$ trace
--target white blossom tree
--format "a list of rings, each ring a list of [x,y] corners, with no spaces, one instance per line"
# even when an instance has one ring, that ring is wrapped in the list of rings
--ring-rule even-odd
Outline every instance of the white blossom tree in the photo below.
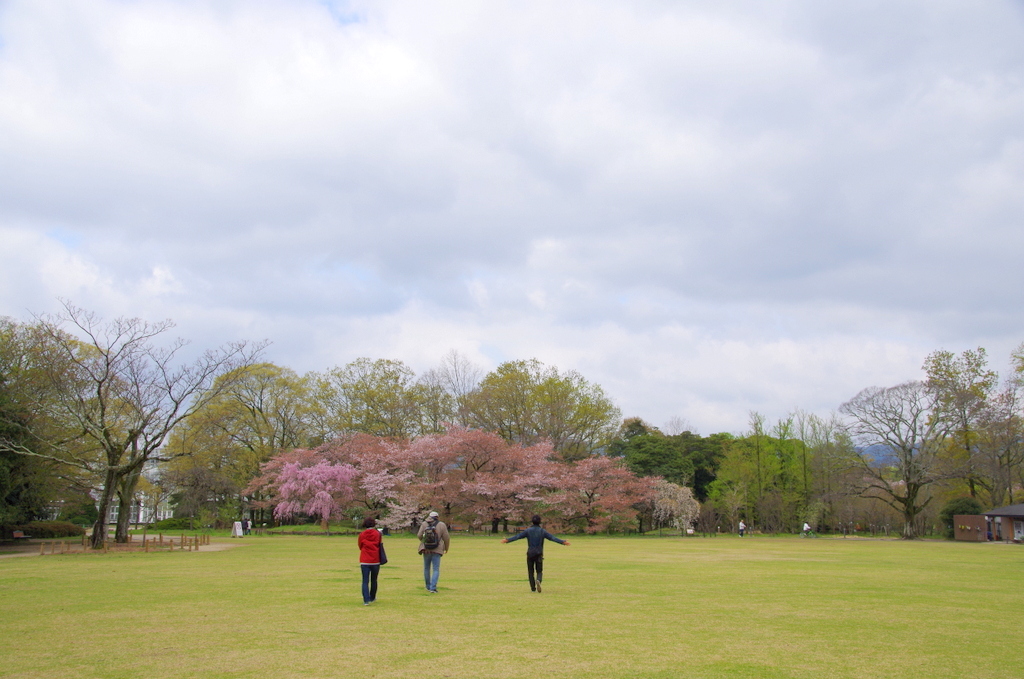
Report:
[[[653,514],[655,520],[661,524],[669,523],[679,530],[684,531],[692,526],[700,512],[700,505],[689,487],[678,485],[660,478],[654,483]]]

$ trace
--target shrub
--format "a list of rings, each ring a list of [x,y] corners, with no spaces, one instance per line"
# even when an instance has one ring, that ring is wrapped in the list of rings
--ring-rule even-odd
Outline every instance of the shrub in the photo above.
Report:
[[[64,521],[78,525],[93,525],[96,521],[99,515],[98,510],[91,498],[87,501],[67,504],[57,518],[61,521]]]
[[[34,538],[47,539],[80,536],[86,532],[81,526],[63,521],[33,521],[22,525],[5,525],[0,530],[0,534],[5,539],[12,539],[14,531],[21,531],[26,535]]]
[[[152,523],[149,529],[163,531],[188,530],[192,530],[196,524],[195,520],[191,517],[174,517]]]
[[[975,498],[969,497],[959,497],[951,500],[946,503],[940,511],[939,518],[943,526],[943,534],[946,539],[954,539],[954,534],[953,517],[956,515],[978,515],[982,513],[983,509],[981,505]]]

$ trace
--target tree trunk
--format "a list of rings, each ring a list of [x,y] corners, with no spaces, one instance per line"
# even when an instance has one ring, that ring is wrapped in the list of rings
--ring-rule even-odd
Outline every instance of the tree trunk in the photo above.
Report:
[[[120,506],[116,526],[115,543],[127,543],[130,530],[132,502],[141,472],[141,468],[121,477],[117,485],[117,493]]]
[[[90,546],[94,549],[101,549],[106,540],[107,524],[107,516],[109,512],[112,494],[116,484],[116,474],[114,469],[108,468],[101,493],[98,508],[99,514],[95,523],[90,541]]]
[[[920,488],[915,484],[907,484],[907,494],[904,500],[904,526],[902,539],[909,540],[916,539],[917,535],[914,523],[922,508],[917,503],[917,499]]]

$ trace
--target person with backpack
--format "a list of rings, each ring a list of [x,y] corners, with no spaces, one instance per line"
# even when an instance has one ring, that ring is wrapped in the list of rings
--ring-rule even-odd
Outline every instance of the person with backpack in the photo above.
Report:
[[[421,525],[418,531],[418,538],[420,542],[419,553],[423,555],[425,584],[428,593],[437,593],[437,585],[439,577],[441,557],[447,552],[450,544],[450,537],[448,529],[445,523],[439,520],[439,516],[436,511],[432,511],[425,522]]]
[[[551,534],[540,526],[541,518],[538,514],[531,518],[532,525],[518,534],[510,538],[502,539],[502,545],[510,542],[524,538],[528,539],[527,560],[528,574],[531,590],[538,593],[542,593],[543,557],[544,541],[549,540],[567,546],[571,545],[569,541],[560,539]]]

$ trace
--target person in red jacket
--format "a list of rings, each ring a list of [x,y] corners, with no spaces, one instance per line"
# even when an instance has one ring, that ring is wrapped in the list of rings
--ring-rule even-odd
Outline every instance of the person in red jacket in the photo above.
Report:
[[[363,530],[359,535],[357,541],[360,552],[360,563],[362,575],[362,593],[364,604],[368,606],[376,600],[377,583],[380,567],[380,547],[382,540],[381,534],[375,527],[376,523],[374,518],[368,517],[362,523]]]

